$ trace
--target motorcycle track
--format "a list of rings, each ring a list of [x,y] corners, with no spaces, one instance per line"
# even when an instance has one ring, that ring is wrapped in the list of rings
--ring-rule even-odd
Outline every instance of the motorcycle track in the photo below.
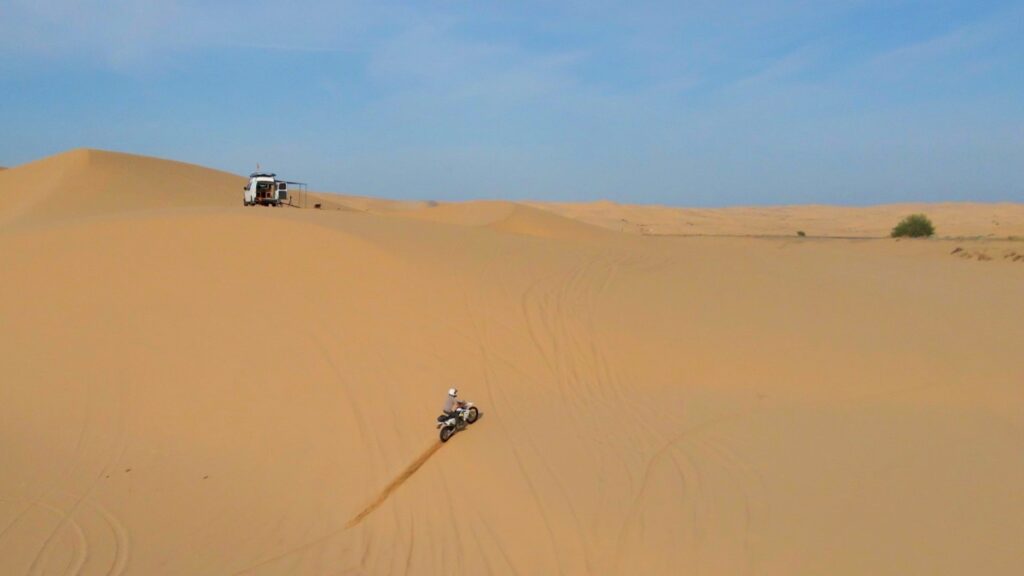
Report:
[[[352,528],[360,523],[386,501],[392,493],[402,485],[426,463],[442,446],[441,441],[437,441],[432,444],[381,490],[374,500],[367,505],[346,524],[346,529]]]

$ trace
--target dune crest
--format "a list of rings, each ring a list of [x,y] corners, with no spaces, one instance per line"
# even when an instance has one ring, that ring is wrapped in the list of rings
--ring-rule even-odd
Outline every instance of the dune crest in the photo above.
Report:
[[[88,149],[77,149],[6,170],[0,176],[0,186],[5,200],[0,206],[0,221],[54,219],[171,208],[229,207],[239,205],[244,178],[223,172],[185,163],[129,154]]]
[[[443,203],[412,209],[406,208],[386,213],[414,219],[461,226],[482,228],[504,233],[525,236],[578,241],[599,238],[607,234],[607,230],[544,210],[513,202],[501,201],[468,201],[457,203]]]

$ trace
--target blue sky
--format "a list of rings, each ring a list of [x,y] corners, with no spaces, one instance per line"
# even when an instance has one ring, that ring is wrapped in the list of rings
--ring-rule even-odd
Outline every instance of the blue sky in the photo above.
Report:
[[[887,0],[636,2],[584,1],[438,2],[111,0],[2,0],[0,9],[0,165],[14,165],[75,147],[112,149],[184,160],[243,174],[260,165],[320,190],[392,197],[446,200],[493,197],[634,202],[700,206],[797,203],[865,204],[902,201],[1024,201],[1024,2],[907,1]]]

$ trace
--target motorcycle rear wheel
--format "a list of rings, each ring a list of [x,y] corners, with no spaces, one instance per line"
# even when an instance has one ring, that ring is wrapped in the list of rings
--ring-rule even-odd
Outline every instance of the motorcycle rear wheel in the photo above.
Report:
[[[451,437],[454,433],[454,428],[450,426],[446,426],[441,429],[440,434],[440,439],[442,443],[447,442]]]

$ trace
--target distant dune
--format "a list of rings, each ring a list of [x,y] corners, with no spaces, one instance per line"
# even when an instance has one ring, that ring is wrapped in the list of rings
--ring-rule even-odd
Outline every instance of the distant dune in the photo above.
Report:
[[[852,209],[821,206],[700,210],[596,204],[429,203],[310,193],[304,209],[242,207],[242,177],[180,162],[80,149],[0,173],[0,323],[0,574],[1017,574],[1024,571],[1024,458],[1024,332],[1024,243],[1006,237],[1021,234],[1021,204],[913,205]],[[433,422],[451,385],[482,408],[483,418],[442,446]],[[944,236],[998,236],[1003,239],[826,239],[819,236],[881,236],[908,211],[926,211]]]
[[[860,207],[816,205],[766,207],[737,207],[704,209],[638,205],[624,205],[608,202],[572,204],[532,202],[528,203],[574,219],[615,230],[652,235],[720,235],[753,236],[792,236],[801,231],[810,236],[845,237],[887,237],[895,224],[909,214],[926,213],[934,223],[940,236],[951,237],[995,237],[1024,236],[1024,203],[938,203],[894,204]]]
[[[935,223],[939,237],[954,238],[994,238],[1024,237],[1024,203],[909,203],[858,207],[817,205],[713,208],[687,208],[653,205],[629,205],[605,201],[586,203],[479,201],[452,203],[398,201],[320,193],[310,194],[309,207],[319,202],[323,209],[359,211],[378,214],[400,214],[415,218],[473,225],[491,224],[511,212],[513,208],[536,208],[582,223],[613,231],[644,235],[679,236],[796,236],[798,232],[814,237],[853,238],[887,238],[891,230],[904,216],[923,212]]]

